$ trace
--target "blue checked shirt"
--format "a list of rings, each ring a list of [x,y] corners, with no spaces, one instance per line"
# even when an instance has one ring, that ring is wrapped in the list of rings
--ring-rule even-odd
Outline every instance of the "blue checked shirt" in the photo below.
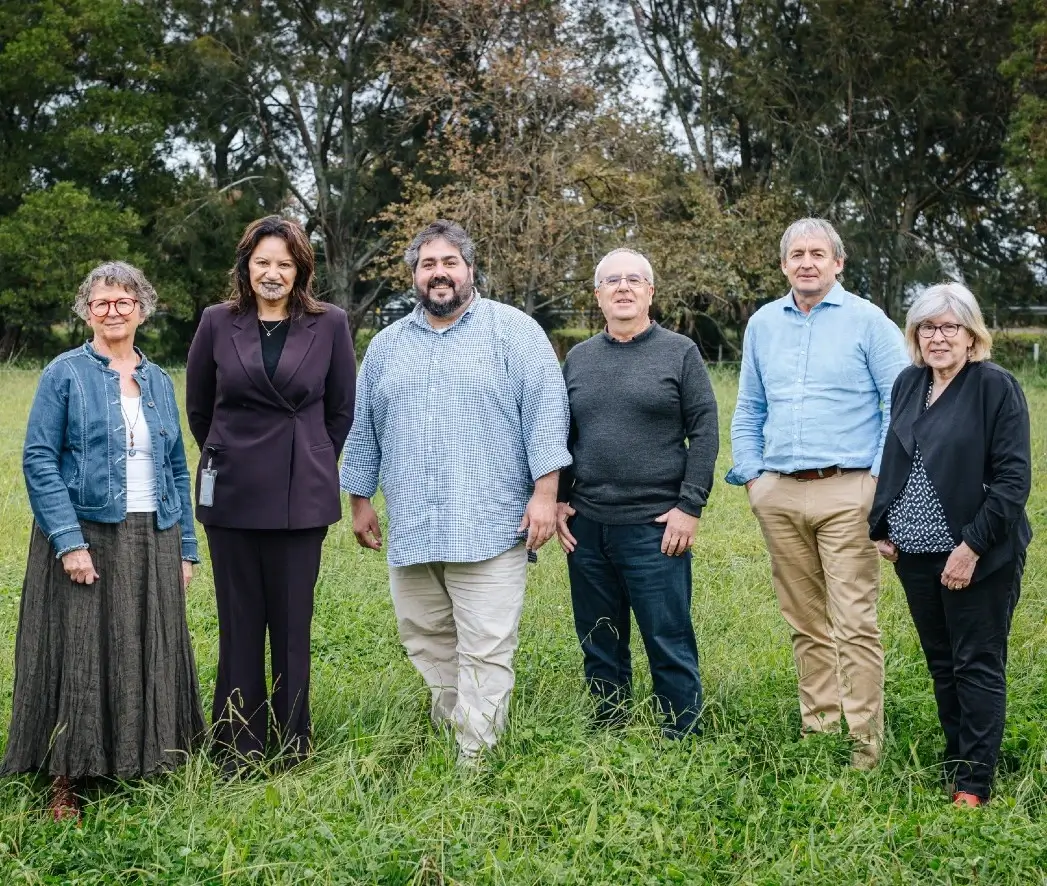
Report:
[[[561,371],[552,347],[539,325],[520,310],[476,296],[459,320],[442,331],[429,326],[421,306],[377,334],[368,347],[360,372],[355,416],[340,474],[341,489],[353,495],[371,498],[380,484],[388,507],[388,563],[395,567],[437,562],[477,562],[499,555],[523,539],[517,531],[536,479],[571,464],[568,448],[569,405]]]
[[[727,483],[742,485],[766,470],[786,473],[830,466],[869,468],[876,477],[889,424],[891,391],[897,374],[909,364],[901,331],[880,309],[837,285],[806,315],[796,307],[792,293],[761,308],[750,320],[744,338],[737,404],[731,428],[734,465],[726,476]]]

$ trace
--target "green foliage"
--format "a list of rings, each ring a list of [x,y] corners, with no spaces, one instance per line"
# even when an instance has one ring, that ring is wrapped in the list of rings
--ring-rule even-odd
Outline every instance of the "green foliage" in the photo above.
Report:
[[[565,328],[549,331],[548,336],[558,357],[562,361],[573,346],[592,337],[595,331],[587,328]]]
[[[0,780],[0,882],[7,884],[366,884],[467,884],[625,886],[636,884],[753,884],[783,886],[888,884],[1042,886],[1047,868],[1047,587],[1047,480],[1038,470],[1029,510],[1036,532],[1011,636],[1008,716],[997,797],[985,810],[954,810],[938,783],[936,762],[943,745],[926,665],[899,586],[886,565],[879,615],[886,651],[888,741],[883,765],[871,774],[847,769],[849,750],[843,738],[827,735],[801,740],[789,628],[778,613],[763,541],[741,490],[717,483],[695,544],[693,610],[706,697],[705,736],[680,744],[663,744],[646,696],[652,690],[639,636],[632,635],[638,700],[632,722],[620,733],[591,732],[563,554],[550,544],[529,572],[509,730],[483,770],[473,773],[456,770],[454,743],[428,725],[428,694],[398,641],[384,557],[357,547],[346,518],[329,532],[316,597],[311,698],[317,748],[313,758],[295,770],[226,784],[202,754],[173,776],[92,786],[82,827],[54,824],[45,816],[46,780],[23,777]],[[0,371],[0,599],[0,723],[8,723],[18,602],[31,521],[20,478],[19,450],[37,374]],[[206,554],[187,596],[187,609],[205,701],[216,680],[217,636],[213,586]],[[1034,464],[1047,460],[1047,387],[1026,386],[1034,422]],[[728,428],[737,386],[731,373],[715,372],[724,445],[716,476],[729,465]]]
[[[1008,141],[1008,157],[1011,168],[1039,205],[1037,223],[1041,233],[1047,233],[1042,211],[1047,204],[1047,2],[1043,0],[1021,0],[1017,3],[1018,19],[1014,34],[1015,49],[1002,66],[1003,73],[1011,79],[1018,95],[1018,102],[1012,117]]]
[[[362,361],[368,347],[371,341],[379,330],[365,328],[357,330],[355,334],[354,344],[356,356],[358,361]]]
[[[24,350],[37,350],[42,346],[55,347],[51,332],[56,325],[70,320],[73,298],[82,279],[102,258],[140,261],[131,251],[130,243],[141,223],[133,211],[97,199],[69,183],[62,182],[49,189],[30,193],[15,212],[0,219],[0,352],[9,355]]]
[[[816,0],[541,0],[416,0],[391,4],[373,0],[8,0],[0,5],[0,225],[24,228],[13,216],[30,196],[66,183],[138,226],[113,234],[141,263],[161,294],[164,309],[144,332],[159,356],[181,362],[203,307],[225,296],[235,241],[249,220],[277,211],[303,219],[316,246],[319,293],[349,310],[354,329],[364,327],[390,295],[406,288],[399,252],[415,231],[439,214],[459,219],[474,233],[485,290],[552,326],[586,316],[592,266],[603,252],[625,242],[650,254],[659,280],[660,321],[693,336],[707,352],[736,356],[745,322],[758,302],[783,290],[774,244],[787,222],[802,214],[826,215],[838,223],[850,254],[844,282],[897,316],[914,287],[959,274],[986,305],[1036,304],[1047,298],[1042,267],[1047,199],[1046,0],[898,3]],[[0,322],[0,358],[49,355],[60,345],[53,314],[43,310]],[[660,105],[636,100],[640,51],[652,62]],[[17,274],[1,284],[20,303],[35,304],[41,297]]]
[[[1043,280],[1028,274],[1028,265],[1043,248],[1029,249],[1029,224],[1004,176],[1003,142],[1017,93],[998,68],[1010,49],[1016,4],[985,0],[957,5],[949,2],[897,3],[737,0],[628,0],[639,39],[656,69],[666,110],[685,129],[691,162],[705,178],[735,196],[766,188],[795,199],[804,214],[833,218],[848,245],[850,284],[898,318],[909,287],[959,272],[971,279],[992,274],[990,300],[1003,304],[1016,297],[1043,300]]]
[[[992,360],[1015,371],[1033,368],[1033,359],[1034,345],[1039,344],[1039,359],[1041,366],[1047,366],[1047,332],[1040,330],[1033,331],[1009,330],[993,333]]]

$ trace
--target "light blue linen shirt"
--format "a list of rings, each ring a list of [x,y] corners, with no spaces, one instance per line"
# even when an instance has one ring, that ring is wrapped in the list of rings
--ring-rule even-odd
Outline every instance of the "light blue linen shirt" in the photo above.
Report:
[[[850,293],[838,283],[807,315],[798,309],[791,293],[759,309],[751,318],[744,337],[738,396],[731,428],[734,465],[725,477],[728,483],[741,486],[766,470],[786,473],[830,466],[868,468],[877,476],[889,424],[891,391],[897,374],[910,363],[901,331],[876,305]]]
[[[517,531],[537,479],[572,463],[567,446],[570,407],[555,352],[539,324],[519,310],[478,296],[452,326],[437,331],[428,323],[421,306],[377,334],[368,347],[359,375],[355,417],[340,472],[341,489],[355,496],[373,497],[380,482],[388,507],[387,561],[394,567],[440,562],[479,562],[505,552],[524,538]]]

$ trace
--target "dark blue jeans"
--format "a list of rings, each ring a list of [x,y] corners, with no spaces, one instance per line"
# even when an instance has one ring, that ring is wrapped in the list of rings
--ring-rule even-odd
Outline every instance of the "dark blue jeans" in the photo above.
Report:
[[[575,551],[567,556],[576,631],[583,651],[586,681],[598,704],[598,720],[607,726],[623,720],[631,694],[630,607],[633,613],[650,662],[655,696],[664,719],[663,734],[673,739],[698,730],[702,696],[696,643],[691,617],[691,552],[671,558],[659,550],[665,527],[660,524],[615,525],[599,523],[578,514],[571,519],[570,528],[578,543]]]
[[[944,759],[946,779],[954,781],[956,788],[988,800],[1005,725],[1007,644],[1013,613],[1019,598],[1025,554],[961,590],[949,590],[939,581],[949,554],[902,554],[895,563],[932,677],[940,722],[946,739]]]

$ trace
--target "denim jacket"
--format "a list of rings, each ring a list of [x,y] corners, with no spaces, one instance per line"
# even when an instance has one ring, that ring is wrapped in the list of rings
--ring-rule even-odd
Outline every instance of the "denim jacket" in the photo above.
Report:
[[[116,524],[126,519],[126,433],[120,403],[119,373],[109,368],[109,360],[87,344],[56,357],[44,370],[30,411],[23,454],[23,468],[32,513],[59,557],[72,550],[87,548],[79,520]],[[143,416],[151,438],[156,478],[156,525],[160,531],[180,523],[182,559],[199,563],[191,505],[188,468],[171,377],[135,349],[141,359],[133,375],[141,390]]]

